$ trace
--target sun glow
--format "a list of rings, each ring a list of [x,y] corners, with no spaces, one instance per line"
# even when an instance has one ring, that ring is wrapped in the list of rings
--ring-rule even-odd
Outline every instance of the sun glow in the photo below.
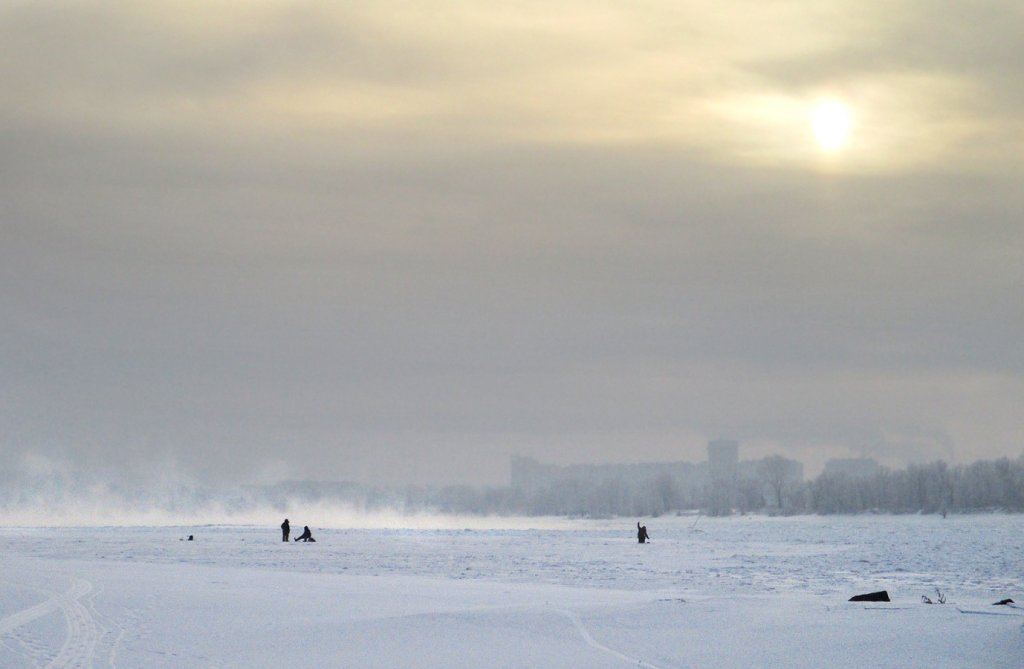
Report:
[[[845,105],[835,100],[826,100],[818,103],[814,109],[812,119],[814,135],[819,146],[826,151],[836,151],[844,146],[847,142],[850,125],[849,115]]]

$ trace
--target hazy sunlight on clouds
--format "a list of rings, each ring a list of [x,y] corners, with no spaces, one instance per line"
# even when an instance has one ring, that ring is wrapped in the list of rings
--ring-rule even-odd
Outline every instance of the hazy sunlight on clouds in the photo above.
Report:
[[[699,459],[708,437],[736,437],[753,455],[779,451],[812,463],[833,455],[868,455],[900,461],[1019,454],[1024,428],[1021,288],[1024,284],[1024,127],[1020,30],[1024,9],[1013,3],[679,1],[611,2],[218,2],[163,5],[113,0],[55,4],[17,0],[0,4],[0,314],[0,423],[4,458],[30,455],[112,467],[186,470],[213,478],[276,475],[415,481],[504,481],[511,452],[566,461]],[[843,105],[817,120],[814,111],[823,99]]]

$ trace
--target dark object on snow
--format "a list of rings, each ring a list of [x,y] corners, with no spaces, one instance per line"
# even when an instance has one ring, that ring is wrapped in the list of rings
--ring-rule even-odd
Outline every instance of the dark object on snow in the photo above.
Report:
[[[311,532],[308,526],[304,526],[303,532],[300,536],[295,539],[296,542],[301,541],[306,542],[311,541],[315,542],[315,539],[312,538]]]
[[[193,535],[189,535],[187,539],[187,541],[193,541],[194,539]]]
[[[650,538],[647,532],[646,526],[641,526],[639,522],[637,522],[637,526],[638,532],[637,534],[638,538],[638,542],[642,544],[647,542]]]
[[[891,601],[889,597],[888,592],[883,590],[876,592],[859,595],[851,597],[848,601],[855,602],[865,601],[870,602],[889,602]]]
[[[922,595],[922,602],[926,604],[946,604],[946,598],[944,594],[937,588],[936,589],[937,599],[934,601],[930,598],[926,596]]]
[[[1008,598],[997,602],[992,605],[1009,605],[1014,603],[1014,600]]]
[[[290,531],[290,527],[289,520],[286,518],[281,526],[282,532],[282,542],[288,542],[289,538]]]

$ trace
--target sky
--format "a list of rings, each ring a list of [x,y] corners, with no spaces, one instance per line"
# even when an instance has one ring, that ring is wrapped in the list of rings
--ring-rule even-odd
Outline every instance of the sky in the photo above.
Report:
[[[872,457],[891,466],[938,459],[961,462],[1024,454],[1024,87],[1023,6],[1013,2],[839,1],[461,2],[118,2],[9,0],[0,7],[0,454],[8,467],[68,469],[143,480],[181,476],[208,483],[313,478],[395,483],[506,483],[513,453],[558,463],[703,460],[708,439],[736,438],[743,459],[778,453],[803,461],[812,475],[831,457]]]

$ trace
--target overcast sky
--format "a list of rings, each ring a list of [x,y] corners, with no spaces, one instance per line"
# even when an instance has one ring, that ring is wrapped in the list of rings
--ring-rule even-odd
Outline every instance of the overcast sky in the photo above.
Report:
[[[679,0],[544,2],[50,2],[8,0],[0,5],[0,448],[4,461],[160,476],[175,472],[205,480],[346,479],[380,482],[506,482],[513,452],[552,462],[702,460],[708,438],[735,437],[745,458],[782,452],[816,470],[827,457],[869,456],[891,465],[939,458],[962,462],[1024,453],[1024,5],[1012,2]],[[840,111],[824,137],[815,134],[815,114],[824,100]]]

